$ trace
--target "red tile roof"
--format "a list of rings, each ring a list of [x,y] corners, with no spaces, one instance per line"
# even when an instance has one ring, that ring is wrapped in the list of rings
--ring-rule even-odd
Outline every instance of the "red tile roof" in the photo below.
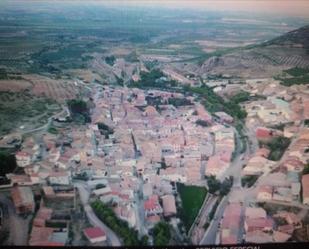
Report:
[[[272,136],[272,131],[268,129],[263,127],[258,127],[260,128],[257,128],[256,132],[256,136],[259,140],[260,137],[260,139],[271,138]]]
[[[101,228],[97,227],[92,227],[84,229],[84,233],[88,238],[92,239],[105,236],[106,235],[104,231]]]

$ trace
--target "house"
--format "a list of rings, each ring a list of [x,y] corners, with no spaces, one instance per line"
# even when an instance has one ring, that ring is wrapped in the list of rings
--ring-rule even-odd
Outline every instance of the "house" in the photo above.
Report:
[[[93,194],[97,196],[101,196],[111,194],[112,192],[111,188],[108,186],[101,188],[94,190],[93,189]]]
[[[31,164],[31,158],[32,158],[30,154],[28,152],[22,151],[20,151],[15,154],[16,160],[17,165],[20,167],[25,167]]]
[[[34,211],[35,206],[34,197],[33,193],[30,187],[16,187],[16,186],[11,189],[11,195],[16,211],[17,214],[24,214],[33,213]]]
[[[61,171],[63,172],[51,172],[49,175],[48,180],[51,185],[70,185],[70,176],[69,172]]]
[[[267,215],[265,210],[262,208],[251,207],[247,207],[245,213],[245,217],[251,219],[262,218],[266,218]]]
[[[20,175],[9,173],[11,174],[6,174],[6,177],[11,180],[12,185],[29,186],[33,184],[30,177],[26,175]]]
[[[267,186],[263,185],[265,186],[260,186],[258,190],[257,198],[259,202],[260,201],[271,200],[272,198],[273,188],[271,186]]]
[[[51,239],[53,238],[54,230],[56,229],[49,227],[41,227],[33,226],[31,233],[29,242],[29,246],[64,246],[65,244],[65,243],[53,241]]]
[[[106,241],[106,233],[99,227],[91,227],[83,230],[83,232],[87,239],[92,243],[97,243]]]
[[[273,228],[273,224],[274,226],[273,220],[269,218],[246,218],[245,221],[245,229],[246,233],[250,232],[261,231],[271,231]]]
[[[149,199],[144,202],[144,206],[145,214],[146,217],[149,216],[162,214],[163,212],[163,211],[159,203],[158,196],[156,195],[152,195]]]
[[[273,131],[267,128],[263,127],[258,127],[256,130],[256,138],[261,141],[269,141],[273,136]]]
[[[163,213],[165,217],[167,217],[171,216],[176,215],[177,211],[176,208],[175,199],[174,195],[166,195],[162,197],[163,209]]]
[[[268,157],[270,153],[270,150],[266,148],[260,148],[256,151],[255,155],[258,156],[260,156],[265,158],[269,158]]]
[[[126,202],[121,202],[113,209],[116,215],[121,219],[126,221],[130,227],[134,227],[137,225],[137,221],[136,214],[134,208],[135,207],[131,204],[125,203]]]
[[[210,157],[206,164],[205,173],[206,176],[210,176],[212,175],[219,179],[221,178],[223,174],[226,170],[228,168],[229,164],[221,160],[220,156],[219,155],[215,155]]]
[[[303,175],[302,178],[302,185],[303,199],[303,203],[307,205],[309,205],[309,174],[305,175]]]

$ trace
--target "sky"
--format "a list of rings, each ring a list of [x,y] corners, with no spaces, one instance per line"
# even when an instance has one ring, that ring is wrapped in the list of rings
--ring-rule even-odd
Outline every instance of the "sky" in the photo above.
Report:
[[[193,8],[197,9],[229,11],[239,11],[252,12],[271,13],[296,16],[309,17],[309,0],[115,0],[105,0],[104,2],[109,4],[118,5],[123,5],[130,4],[128,5],[154,6],[158,6],[184,8]]]
[[[279,15],[295,16],[309,19],[309,0],[0,0],[0,2],[37,2],[74,2],[91,3],[95,2],[113,6],[122,6],[124,7],[128,5],[133,6],[165,7],[174,8],[182,8],[189,9],[191,8],[200,10],[229,11],[238,11]]]

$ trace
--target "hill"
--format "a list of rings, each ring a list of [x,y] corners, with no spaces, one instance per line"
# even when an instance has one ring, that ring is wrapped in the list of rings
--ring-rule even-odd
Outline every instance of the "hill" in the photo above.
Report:
[[[209,74],[228,74],[232,76],[248,78],[260,78],[271,77],[283,71],[294,67],[303,68],[309,68],[309,25],[287,33],[281,36],[263,43],[240,48],[217,55],[206,59],[202,65],[198,66],[191,63],[179,63],[175,66],[181,69],[195,71],[198,75]]]

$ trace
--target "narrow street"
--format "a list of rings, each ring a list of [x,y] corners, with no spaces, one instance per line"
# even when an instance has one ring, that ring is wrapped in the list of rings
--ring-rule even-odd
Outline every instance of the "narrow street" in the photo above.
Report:
[[[5,206],[7,213],[8,214],[4,215],[4,221],[6,218],[6,224],[8,224],[9,232],[8,246],[9,245],[14,245],[19,246],[28,244],[28,239],[29,223],[31,219],[31,216],[24,218],[16,214],[14,206],[11,200],[2,195],[0,197],[0,202]]]
[[[89,198],[89,193],[85,185],[79,182],[75,182],[74,185],[78,189],[83,206],[90,223],[94,226],[98,226],[99,227],[105,231],[107,235],[107,239],[108,243],[112,246],[121,246],[121,242],[120,240],[115,233],[100,220],[96,215],[91,207],[88,202]]]

